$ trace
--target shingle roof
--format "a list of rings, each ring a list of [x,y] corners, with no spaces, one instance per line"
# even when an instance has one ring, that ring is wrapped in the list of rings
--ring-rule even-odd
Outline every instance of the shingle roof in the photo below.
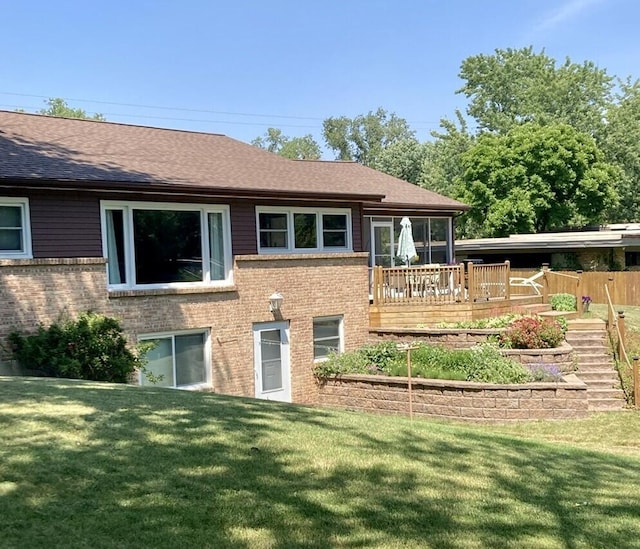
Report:
[[[58,118],[39,115],[0,111],[0,180],[26,181],[83,182],[87,185],[125,184],[129,187],[139,188],[150,185],[165,185],[167,189],[199,188],[208,190],[225,189],[230,191],[271,193],[281,197],[291,193],[359,197],[366,202],[373,202],[383,197],[383,202],[390,206],[399,204],[459,211],[467,207],[458,202],[357,164],[338,162],[303,162],[290,160],[222,135],[84,120]]]

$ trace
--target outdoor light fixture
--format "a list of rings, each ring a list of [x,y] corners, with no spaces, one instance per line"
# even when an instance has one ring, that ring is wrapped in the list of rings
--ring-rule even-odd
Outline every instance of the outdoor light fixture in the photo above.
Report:
[[[283,295],[276,290],[269,298],[270,308],[270,312],[274,313],[279,312],[283,301]]]

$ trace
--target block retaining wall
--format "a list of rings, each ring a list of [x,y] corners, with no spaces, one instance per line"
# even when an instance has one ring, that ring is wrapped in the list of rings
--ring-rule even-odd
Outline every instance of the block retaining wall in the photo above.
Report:
[[[452,419],[476,422],[509,422],[526,420],[581,418],[588,414],[587,386],[572,374],[568,374],[558,383],[496,384],[438,380],[412,379],[413,413],[415,417]],[[319,385],[319,401],[321,405],[376,413],[409,415],[408,378],[358,375],[343,375],[325,381]]]

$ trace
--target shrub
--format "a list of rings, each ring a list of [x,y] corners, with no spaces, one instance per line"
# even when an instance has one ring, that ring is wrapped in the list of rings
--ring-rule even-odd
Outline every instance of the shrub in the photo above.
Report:
[[[412,363],[412,376],[428,379],[448,379],[500,383],[523,383],[533,379],[530,373],[521,364],[503,356],[495,346],[487,344],[471,349],[462,349],[452,350],[422,343],[411,351]],[[398,350],[394,343],[384,343],[348,353],[330,355],[328,360],[317,363],[314,369],[315,376],[322,379],[337,374],[382,374],[394,376],[407,376],[406,352]]]
[[[561,381],[562,375],[560,368],[554,364],[536,363],[527,365],[527,367],[531,373],[534,381],[548,382]]]
[[[521,314],[510,313],[501,316],[479,319],[471,321],[464,321],[448,323],[444,322],[437,325],[438,328],[449,328],[472,329],[479,329],[502,328],[506,327],[512,323],[515,320],[524,316]]]
[[[553,310],[560,311],[577,311],[576,296],[568,293],[558,293],[560,294],[555,294],[550,297],[550,303]]]
[[[560,323],[555,320],[532,316],[530,317],[524,317],[513,322],[499,337],[500,345],[507,348],[526,349],[553,348],[558,346],[564,340],[564,332]]]
[[[79,316],[77,320],[69,320],[56,323],[47,328],[40,326],[35,334],[23,335],[15,331],[8,336],[15,360],[24,368],[41,371],[45,376],[123,383],[128,381],[135,368],[142,365],[140,359],[128,347],[119,322],[115,319],[91,312],[87,312]]]

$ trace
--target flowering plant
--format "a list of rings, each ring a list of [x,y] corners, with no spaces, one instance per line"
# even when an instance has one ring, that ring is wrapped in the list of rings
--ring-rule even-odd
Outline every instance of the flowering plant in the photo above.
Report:
[[[591,304],[592,298],[589,296],[582,296],[582,303],[586,305],[588,305],[590,302]]]

